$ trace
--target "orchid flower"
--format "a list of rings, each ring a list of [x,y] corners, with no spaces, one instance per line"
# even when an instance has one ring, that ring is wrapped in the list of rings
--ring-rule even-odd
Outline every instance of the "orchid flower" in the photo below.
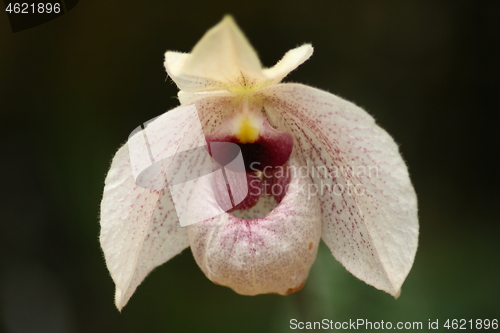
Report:
[[[320,239],[324,241],[336,259],[357,278],[396,297],[414,261],[418,237],[417,200],[406,167],[392,138],[378,126],[370,115],[354,104],[327,92],[301,84],[279,82],[312,55],[313,46],[306,44],[291,50],[272,68],[263,68],[256,53],[232,18],[228,16],[207,32],[190,53],[166,52],[164,65],[168,74],[180,90],[178,95],[181,106],[195,105],[198,116],[171,122],[171,126],[162,130],[166,146],[178,146],[181,141],[186,148],[195,147],[193,129],[200,121],[207,141],[230,142],[238,144],[243,154],[249,191],[245,199],[233,209],[207,220],[184,227],[179,224],[171,194],[168,189],[149,189],[137,185],[132,172],[128,143],[121,147],[116,154],[106,179],[101,207],[101,229],[100,240],[107,266],[116,286],[115,303],[119,310],[123,307],[149,272],[189,247],[198,265],[210,280],[245,295],[272,293],[285,295],[298,290],[303,286],[316,256]],[[194,161],[186,161],[188,168],[196,168]],[[268,191],[279,187],[287,190],[277,193]],[[285,173],[284,169],[304,171]]]

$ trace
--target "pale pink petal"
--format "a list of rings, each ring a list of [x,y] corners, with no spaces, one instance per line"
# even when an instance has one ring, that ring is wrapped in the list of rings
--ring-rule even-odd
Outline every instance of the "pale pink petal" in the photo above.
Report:
[[[178,222],[170,194],[167,190],[151,190],[139,187],[135,183],[130,164],[128,146],[124,145],[116,154],[106,180],[103,198],[101,205],[101,228],[100,241],[105,257],[107,266],[115,283],[116,288],[115,299],[116,306],[120,309],[127,303],[137,287],[152,269],[168,260],[189,246],[186,230],[181,228]]]
[[[405,165],[393,140],[385,131],[376,125],[374,119],[359,107],[332,94],[299,84],[283,84],[266,88],[261,92],[270,123],[279,129],[289,131],[294,137],[294,146],[304,159],[317,167],[328,166],[328,172],[320,168],[313,176],[315,182],[324,193],[320,197],[322,203],[323,229],[322,237],[336,258],[353,274],[365,282],[396,296],[412,266],[417,247],[418,227],[416,196]],[[340,186],[344,186],[344,192],[340,191]]]
[[[321,232],[321,216],[319,200],[307,197],[307,190],[312,181],[308,178],[292,177],[288,190],[280,204],[264,217],[250,220],[245,220],[226,213],[212,219],[189,226],[188,231],[192,252],[198,264],[209,279],[216,283],[230,287],[240,294],[253,295],[264,293],[277,293],[285,295],[301,288],[307,277],[310,268],[315,259]],[[263,209],[275,198],[263,196],[255,208]],[[293,166],[301,165],[295,156],[288,162]]]
[[[100,240],[107,266],[116,285],[116,293],[115,298],[116,306],[120,309],[127,303],[137,287],[152,269],[173,257],[189,245],[186,229],[181,229],[169,189],[160,189],[155,187],[156,178],[147,178],[140,183],[148,188],[137,186],[134,176],[135,168],[142,166],[132,160],[130,153],[141,149],[132,145],[135,137],[144,134],[140,132],[132,136],[128,143],[121,147],[115,156],[106,179],[101,209],[101,231]],[[173,170],[180,167],[196,177],[202,164],[198,161],[164,159],[175,153],[197,147],[205,142],[198,117],[186,111],[186,107],[180,107],[166,113],[149,123],[144,131],[148,133],[149,145],[154,161],[165,162],[165,170]]]

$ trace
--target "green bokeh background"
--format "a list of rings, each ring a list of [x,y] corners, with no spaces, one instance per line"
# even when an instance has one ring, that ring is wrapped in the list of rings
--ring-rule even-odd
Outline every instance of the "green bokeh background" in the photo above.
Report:
[[[439,319],[440,331],[445,319],[500,319],[500,165],[499,161],[500,85],[500,1],[308,1],[300,0],[278,1],[106,1],[82,0],[73,10],[49,23],[13,34],[6,13],[0,14],[0,332],[289,332],[289,320],[316,321],[325,318],[337,321],[362,318],[374,321],[421,321],[426,329],[428,321]],[[420,239],[416,260],[398,300],[355,279],[322,246],[304,289],[287,297],[275,295],[243,296],[209,281],[195,263],[189,248],[154,272],[144,281],[121,314],[113,305],[114,286],[106,268],[98,242],[99,210],[104,178],[112,156],[136,126],[176,106],[176,87],[166,76],[162,64],[165,50],[189,51],[208,28],[216,24],[226,12],[233,15],[258,52],[264,65],[271,66],[288,50],[307,41],[315,47],[315,55],[285,80],[308,84],[335,93],[365,108],[395,138],[407,163],[419,199]]]

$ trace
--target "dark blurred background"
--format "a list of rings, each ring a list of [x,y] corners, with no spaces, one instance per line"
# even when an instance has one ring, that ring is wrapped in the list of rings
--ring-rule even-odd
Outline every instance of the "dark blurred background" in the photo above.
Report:
[[[326,318],[338,321],[361,318],[373,321],[421,321],[426,329],[428,321],[439,319],[440,331],[446,319],[500,319],[500,166],[499,162],[500,84],[500,1],[310,1],[296,0],[282,1],[101,1],[83,0],[67,14],[42,25],[13,34],[6,13],[0,15],[0,332],[288,332],[290,319],[313,321]],[[218,23],[225,13],[231,12],[258,52],[265,66],[271,66],[288,50],[307,41],[315,47],[314,56],[286,79],[325,89],[363,106],[395,138],[408,165],[418,197],[421,233],[417,257],[398,301],[351,276],[322,246],[303,291],[288,296],[268,295],[247,297],[211,283],[198,268],[189,249],[154,271],[140,287],[120,315],[113,304],[114,286],[106,268],[98,241],[100,204],[104,178],[114,153],[126,140],[130,132],[140,124],[176,106],[176,86],[168,79],[162,66],[165,50],[189,51],[209,27]]]

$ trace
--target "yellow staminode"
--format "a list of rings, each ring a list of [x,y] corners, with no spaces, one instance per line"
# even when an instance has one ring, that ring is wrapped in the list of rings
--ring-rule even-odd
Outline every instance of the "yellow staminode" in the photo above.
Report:
[[[255,142],[258,138],[259,134],[259,130],[252,122],[248,117],[245,117],[241,119],[238,130],[236,134],[237,139],[242,143],[251,143]]]

